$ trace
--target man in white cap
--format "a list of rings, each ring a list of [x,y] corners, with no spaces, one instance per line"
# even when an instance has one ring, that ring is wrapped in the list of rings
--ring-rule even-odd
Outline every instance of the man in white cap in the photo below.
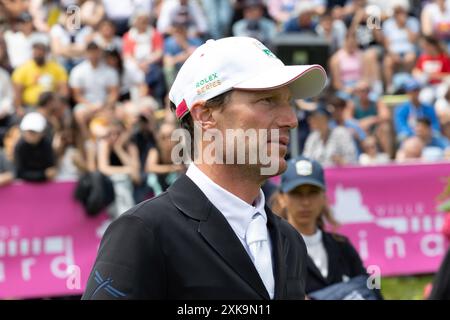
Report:
[[[29,181],[44,181],[53,179],[56,175],[56,161],[51,142],[45,135],[45,131],[47,124],[46,120],[43,115],[37,112],[32,112],[25,115],[20,124],[20,128],[22,136],[15,147],[14,154],[14,161],[17,178]]]
[[[193,140],[197,152],[186,174],[181,176],[167,191],[155,198],[140,204],[111,224],[104,236],[83,299],[305,299],[306,249],[301,236],[285,221],[273,214],[266,205],[261,185],[271,175],[282,173],[286,167],[286,155],[290,129],[298,124],[289,100],[316,96],[323,88],[326,81],[325,71],[319,65],[286,66],[268,49],[255,38],[233,37],[208,42],[196,49],[181,68],[168,95],[178,118],[190,133],[195,132]],[[258,136],[257,140],[247,137],[236,144],[232,138],[223,139],[224,144],[214,149],[214,140],[201,138],[212,131],[219,137],[240,129],[270,131],[268,135]],[[268,166],[260,156],[254,163],[250,161],[256,146],[271,149],[267,157],[277,165],[275,170],[267,175],[261,173]],[[215,155],[207,160],[217,161],[202,161],[202,154],[213,149]],[[239,147],[243,147],[245,162],[237,162]]]

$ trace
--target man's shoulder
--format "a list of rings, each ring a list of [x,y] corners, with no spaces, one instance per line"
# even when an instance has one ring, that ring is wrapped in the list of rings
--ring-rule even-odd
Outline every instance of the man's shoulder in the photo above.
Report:
[[[177,207],[175,206],[170,198],[168,191],[167,191],[151,199],[144,201],[130,209],[122,215],[119,219],[126,218],[135,218],[140,220],[148,226],[154,227],[166,221],[171,219],[174,215],[178,213]]]

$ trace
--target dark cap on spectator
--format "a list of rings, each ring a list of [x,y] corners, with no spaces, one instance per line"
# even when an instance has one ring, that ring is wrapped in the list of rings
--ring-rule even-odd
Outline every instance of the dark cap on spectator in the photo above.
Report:
[[[26,12],[22,12],[17,18],[17,21],[22,22],[32,22],[33,19],[30,13],[25,11]]]
[[[317,161],[307,158],[303,156],[299,156],[289,160],[287,164],[287,170],[283,174],[281,178],[281,191],[285,193],[285,192],[289,192],[298,187],[302,185],[313,185],[325,190],[325,185],[324,172],[322,167]]]

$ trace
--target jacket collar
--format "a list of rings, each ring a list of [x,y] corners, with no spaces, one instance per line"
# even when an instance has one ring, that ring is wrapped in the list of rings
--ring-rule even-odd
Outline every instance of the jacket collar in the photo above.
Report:
[[[175,206],[186,215],[195,220],[199,221],[198,231],[205,240],[240,277],[245,281],[264,299],[269,299],[268,293],[254,265],[246,251],[225,218],[220,212],[208,199],[191,179],[185,175],[181,175],[168,189],[169,195]],[[279,229],[279,222],[270,209],[267,207],[265,208],[268,220],[268,229],[272,241],[275,287],[275,299],[282,299],[285,295],[284,289],[286,280],[285,253],[287,248],[285,248],[286,242]]]

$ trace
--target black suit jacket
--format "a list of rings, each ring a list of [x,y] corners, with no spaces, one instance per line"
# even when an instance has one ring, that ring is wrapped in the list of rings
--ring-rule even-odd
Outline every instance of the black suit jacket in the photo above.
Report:
[[[139,204],[110,225],[102,240],[95,263],[82,299],[257,299],[270,299],[261,279],[249,256],[225,218],[212,204],[201,191],[187,176],[183,175],[164,193],[157,197]],[[275,215],[266,207],[268,230],[272,241],[275,285],[275,299],[304,299],[306,271],[306,247],[300,234],[284,220]]]
[[[322,231],[322,236],[323,244],[328,256],[328,274],[326,278],[324,278],[319,270],[309,256],[307,258],[307,270],[306,293],[314,292],[336,283],[342,282],[344,276],[351,278],[360,275],[365,275],[367,274],[359,255],[348,239],[343,236]]]

